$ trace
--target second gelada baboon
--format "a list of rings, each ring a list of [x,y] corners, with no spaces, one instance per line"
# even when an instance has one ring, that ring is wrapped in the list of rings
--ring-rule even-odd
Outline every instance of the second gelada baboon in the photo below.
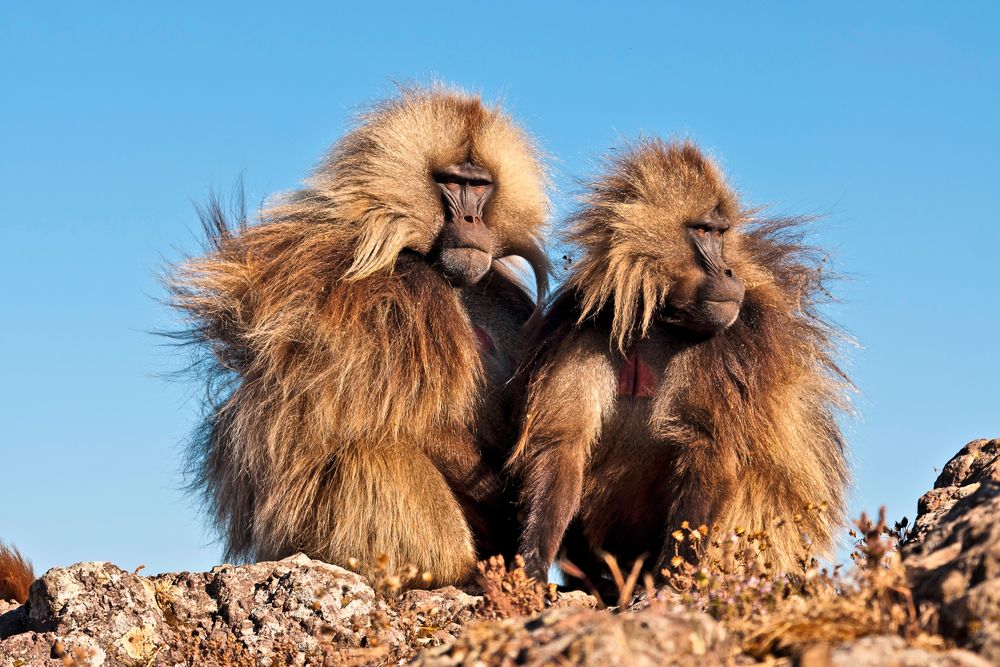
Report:
[[[629,564],[640,558],[657,573],[677,555],[671,534],[685,521],[723,531],[763,531],[766,561],[778,568],[794,567],[804,531],[820,553],[829,550],[843,515],[847,470],[844,445],[836,420],[850,384],[836,363],[838,330],[824,321],[816,307],[824,293],[821,255],[803,244],[800,220],[756,219],[739,201],[716,165],[691,143],[668,143],[655,139],[640,142],[610,159],[606,173],[590,184],[581,207],[569,220],[567,238],[581,253],[539,327],[526,371],[528,387],[522,434],[511,463],[524,479],[522,499],[527,518],[521,548],[532,574],[543,578],[563,544],[565,558],[598,582],[604,553]]]
[[[408,90],[370,110],[334,147],[302,187],[263,209],[254,224],[229,225],[216,201],[202,211],[211,237],[206,254],[181,264],[171,277],[174,304],[189,317],[188,338],[211,352],[209,367],[215,398],[193,448],[198,481],[224,537],[228,558],[276,559],[298,552],[368,573],[411,566],[430,573],[435,586],[463,582],[473,573],[477,558],[514,548],[517,531],[508,518],[515,514],[499,475],[509,449],[504,389],[517,361],[521,328],[536,306],[502,258],[517,255],[532,264],[541,298],[549,271],[540,236],[547,215],[546,176],[532,140],[505,114],[469,94],[437,88]]]

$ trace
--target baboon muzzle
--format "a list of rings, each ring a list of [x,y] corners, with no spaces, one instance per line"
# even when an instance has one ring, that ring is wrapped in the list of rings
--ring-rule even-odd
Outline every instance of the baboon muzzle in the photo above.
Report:
[[[483,218],[483,213],[494,188],[489,171],[469,163],[449,166],[436,176],[444,207],[444,226],[439,236],[440,264],[443,272],[450,281],[460,285],[469,285],[477,283],[489,269],[493,259],[494,244],[490,230]]]
[[[443,272],[450,281],[463,286],[477,283],[489,269],[492,262],[490,231],[480,217],[469,214],[456,219],[447,220],[441,234],[441,242],[439,263]]]

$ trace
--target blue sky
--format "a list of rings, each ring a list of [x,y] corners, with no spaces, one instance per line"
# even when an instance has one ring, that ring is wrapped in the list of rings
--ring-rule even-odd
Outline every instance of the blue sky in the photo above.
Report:
[[[393,91],[393,81],[447,80],[502,100],[552,155],[560,214],[604,150],[639,133],[692,137],[719,158],[748,202],[769,205],[775,213],[822,214],[815,239],[833,252],[834,267],[848,277],[834,288],[843,301],[829,312],[860,341],[848,364],[858,386],[858,418],[846,424],[856,475],[853,511],[887,505],[891,517],[909,515],[948,457],[973,437],[1000,436],[1000,297],[998,291],[1000,183],[1000,42],[995,38],[1000,12],[994,3],[910,3],[875,8],[871,4],[713,3],[709,9],[670,3],[592,9],[581,3],[498,3],[495,8],[412,3],[235,4],[175,3],[6,3],[0,11],[0,291],[0,472],[0,538],[15,541],[40,569],[82,560],[110,560],[129,569],[145,563],[150,571],[208,568],[221,554],[194,501],[181,490],[181,443],[195,423],[197,390],[162,378],[184,361],[149,332],[174,326],[156,278],[164,262],[198,247],[193,207],[213,188],[227,191],[242,174],[251,203],[297,184],[358,108]]]

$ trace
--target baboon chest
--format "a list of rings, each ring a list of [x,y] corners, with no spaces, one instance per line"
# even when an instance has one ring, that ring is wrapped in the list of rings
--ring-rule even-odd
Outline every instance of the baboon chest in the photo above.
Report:
[[[663,519],[673,498],[663,492],[672,473],[675,453],[669,444],[659,441],[652,435],[649,423],[652,401],[647,398],[620,398],[614,414],[603,426],[601,437],[594,450],[585,479],[581,507],[581,523],[591,546],[622,556],[633,558],[644,552],[654,553],[662,537]]]
[[[668,348],[654,330],[647,338],[635,342],[622,354],[616,355],[616,376],[618,401],[630,399],[649,399],[656,396],[662,377],[662,371],[669,357]]]
[[[615,551],[641,553],[655,548],[662,536],[662,518],[668,511],[672,498],[663,492],[674,469],[676,452],[672,444],[659,438],[652,423],[654,407],[665,372],[675,351],[669,340],[653,330],[649,336],[632,344],[623,354],[616,355],[613,361],[617,387],[614,409],[607,414],[601,427],[601,435],[592,452],[585,481],[582,521],[586,535],[593,546]]]
[[[506,383],[513,372],[518,350],[521,326],[531,313],[530,306],[525,310],[512,303],[510,299],[481,288],[474,288],[463,289],[462,297],[472,328],[475,341],[491,383]]]
[[[497,353],[497,348],[492,334],[485,328],[474,323],[473,328],[474,334],[476,338],[477,346],[481,354],[486,355],[491,357],[495,357]]]
[[[646,358],[639,352],[638,348],[633,348],[627,357],[619,361],[617,373],[617,393],[619,397],[651,398],[655,395],[658,383],[658,377]]]

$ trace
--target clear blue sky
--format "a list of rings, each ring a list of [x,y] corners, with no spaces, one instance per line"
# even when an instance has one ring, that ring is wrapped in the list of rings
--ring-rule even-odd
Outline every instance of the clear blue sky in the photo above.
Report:
[[[1000,218],[1000,44],[996,3],[841,4],[713,3],[710,10],[663,3],[595,10],[578,3],[439,4],[366,2],[305,5],[262,3],[76,3],[5,3],[0,12],[0,290],[0,538],[15,541],[40,569],[81,560],[111,560],[129,569],[145,562],[150,571],[207,568],[221,556],[194,503],[180,489],[180,444],[194,424],[196,389],[161,379],[183,361],[149,331],[172,327],[173,315],[158,303],[160,262],[196,248],[193,202],[244,177],[250,202],[295,186],[358,108],[393,91],[393,81],[446,80],[502,99],[555,157],[559,211],[568,209],[577,182],[606,148],[638,133],[691,136],[719,157],[748,201],[785,213],[823,214],[817,239],[834,252],[834,266],[850,278],[835,287],[844,301],[831,312],[861,342],[849,365],[859,387],[857,420],[846,425],[857,478],[851,507],[913,516],[916,501],[951,454],[973,437],[1000,436]]]

